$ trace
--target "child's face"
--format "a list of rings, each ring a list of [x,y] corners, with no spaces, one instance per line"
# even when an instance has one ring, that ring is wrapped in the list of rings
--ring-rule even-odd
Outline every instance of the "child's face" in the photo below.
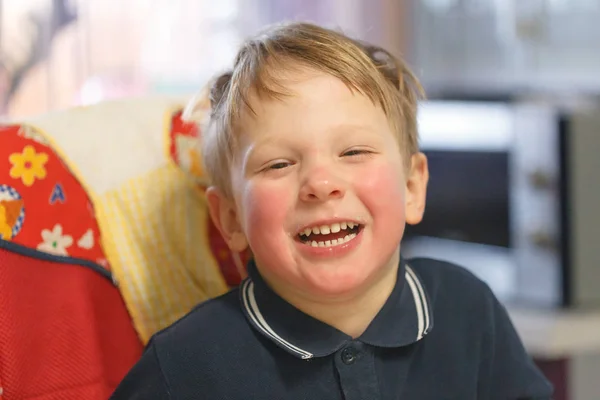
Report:
[[[424,203],[427,169],[425,157],[421,155],[414,156],[413,171],[406,176],[402,156],[385,114],[366,97],[357,92],[353,93],[339,80],[326,74],[311,72],[290,79],[287,88],[293,95],[282,100],[253,99],[252,106],[258,115],[245,118],[239,140],[240,148],[232,174],[234,202],[229,202],[213,192],[209,199],[214,215],[219,215],[221,230],[232,248],[241,251],[248,243],[261,273],[275,290],[299,292],[311,296],[332,296],[348,294],[372,284],[398,263],[399,246],[406,222],[415,223],[421,219]],[[337,233],[325,234],[329,230]]]

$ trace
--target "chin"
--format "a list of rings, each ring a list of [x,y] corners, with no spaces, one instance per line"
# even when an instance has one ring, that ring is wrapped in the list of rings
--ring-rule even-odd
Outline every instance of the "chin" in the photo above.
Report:
[[[373,274],[357,274],[355,270],[347,273],[341,274],[340,273],[312,274],[307,278],[311,291],[316,295],[328,297],[334,297],[348,295],[360,290],[366,286]]]

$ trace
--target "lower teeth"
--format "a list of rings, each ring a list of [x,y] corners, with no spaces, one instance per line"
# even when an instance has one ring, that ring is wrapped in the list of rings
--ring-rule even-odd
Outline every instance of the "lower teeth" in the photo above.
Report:
[[[356,233],[352,233],[350,234],[345,236],[344,238],[336,239],[329,241],[318,241],[320,242],[314,241],[310,242],[311,247],[331,247],[343,244],[355,238],[357,234]]]

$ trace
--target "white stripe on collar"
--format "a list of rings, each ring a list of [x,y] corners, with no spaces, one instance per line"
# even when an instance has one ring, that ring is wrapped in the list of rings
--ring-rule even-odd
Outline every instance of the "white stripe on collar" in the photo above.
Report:
[[[254,293],[254,283],[248,278],[243,284],[242,288],[243,300],[244,305],[248,313],[255,325],[267,335],[290,351],[299,355],[303,359],[309,359],[313,357],[313,354],[297,347],[282,338],[278,335],[273,330],[264,318],[257,305]]]
[[[246,279],[243,283],[241,288],[243,301],[244,306],[254,325],[266,335],[274,340],[289,351],[298,355],[303,359],[309,359],[313,358],[313,354],[294,345],[279,336],[271,327],[264,318],[256,302],[254,291],[254,284],[250,279]],[[429,309],[426,297],[420,281],[410,266],[406,265],[405,279],[411,290],[415,304],[418,323],[417,341],[421,340],[428,332],[430,325]]]
[[[420,281],[416,274],[408,264],[406,267],[405,278],[412,292],[417,314],[418,322],[417,341],[421,340],[428,332],[430,327],[430,323],[429,308],[425,294]]]

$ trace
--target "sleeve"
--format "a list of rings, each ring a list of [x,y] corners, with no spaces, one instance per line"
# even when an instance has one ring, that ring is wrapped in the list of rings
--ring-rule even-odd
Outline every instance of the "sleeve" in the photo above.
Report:
[[[151,341],[140,359],[129,372],[123,380],[118,386],[110,398],[110,400],[167,400],[171,398],[170,391],[165,378],[162,372],[156,352],[155,344]]]
[[[490,291],[491,301],[491,315],[489,328],[485,335],[483,352],[487,355],[482,361],[479,388],[483,395],[477,397],[496,400],[548,400],[552,398],[553,392],[553,387],[538,368],[526,351],[513,325],[505,308]]]

